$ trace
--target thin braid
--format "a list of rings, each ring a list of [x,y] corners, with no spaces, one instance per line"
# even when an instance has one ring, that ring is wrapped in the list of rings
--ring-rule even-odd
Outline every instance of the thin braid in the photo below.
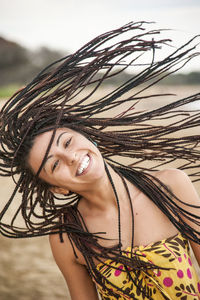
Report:
[[[119,247],[120,254],[122,253],[121,249],[122,245],[121,234],[121,221],[120,206],[119,199],[114,183],[111,175],[106,164],[105,165],[105,169],[110,182],[113,190],[114,192],[115,198],[117,203],[118,213],[118,231],[119,239],[119,243],[118,247]]]
[[[127,184],[124,178],[120,173],[117,168],[114,168],[114,170],[116,170],[122,181],[126,190],[128,196],[131,212],[132,229],[131,240],[131,259],[133,255],[134,239],[134,217],[133,204],[131,198],[130,192]]]

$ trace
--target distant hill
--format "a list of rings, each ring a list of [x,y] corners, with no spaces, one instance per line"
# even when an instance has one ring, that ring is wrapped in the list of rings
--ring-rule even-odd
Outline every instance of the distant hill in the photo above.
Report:
[[[1,72],[0,81],[0,86],[4,86],[12,84],[23,85],[27,83],[43,68],[54,61],[68,54],[60,51],[53,50],[46,47],[42,47],[34,51],[28,49],[23,47],[17,43],[6,39],[0,36],[0,68]],[[167,77],[157,84],[172,85],[200,85],[200,72],[190,72],[192,73],[182,74],[180,73],[167,76]],[[122,72],[116,76],[112,77],[104,83],[107,84],[117,85],[126,81],[131,78],[135,74],[130,74],[126,72]]]
[[[183,74],[179,73],[177,74],[171,75],[166,78],[162,81],[162,84],[173,85],[200,85],[200,72],[189,72],[191,73]]]
[[[45,47],[42,47],[34,51],[32,51],[22,46],[17,43],[13,42],[2,37],[0,37],[0,68],[1,72],[0,81],[0,86],[3,86],[13,84],[17,84],[21,85],[25,84],[31,80],[40,70],[52,62],[66,55],[61,52],[49,49]]]

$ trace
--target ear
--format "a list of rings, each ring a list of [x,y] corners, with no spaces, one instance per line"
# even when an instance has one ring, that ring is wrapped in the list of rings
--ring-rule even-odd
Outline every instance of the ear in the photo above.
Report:
[[[54,186],[50,188],[50,191],[53,193],[65,195],[69,194],[69,190],[68,189]]]

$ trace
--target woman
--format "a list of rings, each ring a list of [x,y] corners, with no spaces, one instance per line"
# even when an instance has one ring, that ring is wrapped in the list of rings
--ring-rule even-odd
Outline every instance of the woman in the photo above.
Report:
[[[143,91],[166,76],[166,71],[178,69],[194,56],[191,42],[176,50],[162,61],[155,61],[155,53],[160,46],[169,41],[152,39],[159,31],[144,31],[144,22],[129,24],[97,37],[74,54],[63,59],[61,64],[57,67],[53,64],[44,70],[25,88],[14,95],[4,106],[1,113],[1,175],[12,176],[16,183],[16,188],[0,215],[2,234],[9,237],[30,237],[49,234],[51,247],[56,261],[67,282],[72,299],[98,299],[96,287],[103,299],[182,299],[200,299],[200,283],[190,258],[188,247],[189,242],[200,265],[200,202],[196,192],[188,176],[180,170],[172,169],[158,170],[158,168],[175,160],[180,162],[179,169],[187,170],[195,181],[199,179],[199,135],[187,135],[187,128],[198,128],[200,116],[198,111],[183,111],[182,106],[199,100],[199,93],[150,111],[136,110],[136,104],[151,97],[142,95]],[[117,87],[93,101],[90,100],[100,86],[129,67],[139,71]],[[11,204],[14,205],[17,191],[22,193],[22,200],[9,223],[5,219],[5,215]],[[148,51],[152,53],[151,63],[142,67],[139,58]],[[113,41],[118,35],[129,33],[133,30],[137,31],[135,35],[124,39]],[[148,161],[152,162],[150,168],[146,165]],[[182,135],[175,138],[177,131]]]

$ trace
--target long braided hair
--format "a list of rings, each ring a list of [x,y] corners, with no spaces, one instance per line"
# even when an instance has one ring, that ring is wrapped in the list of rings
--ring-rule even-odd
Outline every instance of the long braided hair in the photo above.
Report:
[[[182,216],[199,225],[199,217],[188,212],[172,200],[172,193],[160,182],[144,171],[151,169],[156,170],[176,160],[179,169],[186,170],[194,182],[200,179],[199,165],[200,157],[200,135],[194,133],[200,123],[200,114],[199,110],[185,109],[185,105],[196,103],[200,100],[200,93],[162,105],[158,108],[146,110],[137,110],[137,105],[147,100],[170,96],[166,94],[144,94],[155,84],[181,68],[189,61],[198,54],[195,50],[195,37],[184,45],[174,50],[170,54],[160,61],[156,60],[157,51],[164,46],[168,47],[169,39],[156,39],[161,30],[147,30],[143,28],[149,24],[145,22],[131,23],[96,37],[73,54],[65,57],[53,63],[43,70],[24,88],[16,93],[6,102],[1,111],[0,150],[0,176],[12,176],[15,183],[15,188],[10,198],[0,213],[0,231],[2,235],[13,238],[22,238],[38,236],[59,232],[62,240],[62,232],[67,232],[70,242],[82,252],[91,274],[98,283],[104,286],[105,280],[95,267],[94,258],[101,262],[110,257],[134,269],[147,271],[157,266],[140,261],[137,257],[128,258],[124,256],[121,249],[120,230],[120,219],[119,223],[119,243],[110,249],[99,245],[100,233],[90,233],[77,207],[80,196],[72,193],[62,198],[58,198],[49,189],[49,184],[40,180],[39,175],[42,165],[35,176],[27,164],[27,158],[36,136],[45,131],[53,129],[52,137],[43,161],[48,153],[57,128],[67,127],[77,131],[98,143],[98,147],[104,158],[106,170],[116,196],[117,204],[119,201],[115,187],[107,167],[109,163],[120,176],[128,192],[124,177],[130,181],[150,198],[165,214],[176,227],[191,240],[200,243],[200,232],[196,231],[181,218],[182,222],[176,220]],[[111,86],[111,79],[116,78],[130,69],[129,78],[122,81],[116,86]],[[9,207],[15,207],[10,220],[6,219]],[[132,247],[134,230],[133,209],[131,206],[132,216]],[[16,204],[16,196],[19,191],[22,202]],[[194,134],[188,132],[192,127]],[[175,133],[180,133],[174,138]]]

